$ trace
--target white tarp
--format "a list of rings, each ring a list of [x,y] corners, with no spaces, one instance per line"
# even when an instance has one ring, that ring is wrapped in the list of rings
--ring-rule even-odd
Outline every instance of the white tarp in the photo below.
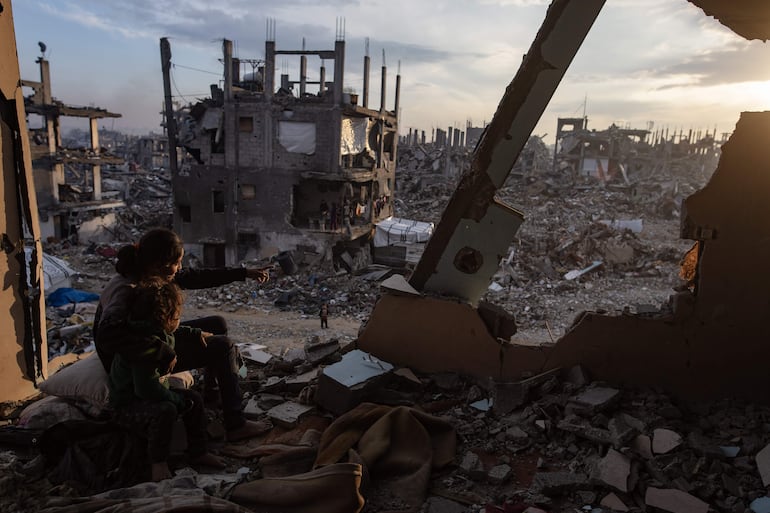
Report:
[[[315,153],[316,141],[316,124],[307,122],[279,121],[279,132],[278,136],[279,142],[287,151],[294,153],[300,153],[310,155]]]
[[[424,222],[394,217],[390,217],[376,224],[374,240],[374,247],[384,247],[399,242],[418,242],[423,243],[428,241],[434,230],[434,223]]]
[[[71,268],[67,262],[59,258],[43,253],[43,262],[44,290],[46,295],[55,290],[61,287],[71,287],[71,276],[78,272]],[[31,259],[32,248],[25,246],[25,253],[27,264],[27,271],[29,274],[29,263]]]
[[[341,155],[356,155],[367,149],[367,136],[368,118],[355,118],[346,116],[342,118],[341,127]]]

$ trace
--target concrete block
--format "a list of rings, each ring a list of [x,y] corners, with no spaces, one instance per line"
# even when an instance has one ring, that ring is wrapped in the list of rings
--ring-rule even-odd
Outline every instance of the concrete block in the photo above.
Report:
[[[487,475],[489,482],[496,484],[501,484],[507,481],[510,477],[512,473],[512,469],[509,465],[504,464],[498,465],[491,468]]]
[[[614,449],[610,448],[605,456],[597,464],[592,474],[592,478],[600,482],[608,485],[622,492],[629,492],[628,482],[631,471],[631,462],[629,458]]]
[[[662,428],[654,429],[652,444],[652,450],[654,454],[664,454],[669,452],[682,444],[682,437],[674,431]]]
[[[646,435],[638,435],[634,440],[631,445],[632,449],[645,459],[652,459],[653,457],[651,441],[650,437]]]
[[[565,371],[564,376],[564,380],[569,383],[579,388],[584,386],[591,381],[590,380],[587,371],[580,365],[576,365]]]
[[[478,455],[474,452],[468,451],[463,457],[463,459],[460,465],[460,469],[473,480],[482,480],[485,476],[483,465]]]
[[[306,345],[305,350],[306,360],[315,365],[317,365],[336,353],[340,350],[339,340],[333,339],[328,341],[314,344]]]
[[[576,413],[587,415],[591,415],[605,410],[617,403],[620,399],[620,391],[614,388],[602,387],[592,387],[569,399],[568,408]]]
[[[541,472],[535,474],[533,478],[532,487],[536,492],[548,495],[555,495],[573,491],[577,489],[589,487],[589,479],[587,475],[579,473],[565,472]]]
[[[247,417],[251,418],[255,418],[260,416],[266,412],[259,405],[259,400],[256,396],[251,398],[250,398],[246,405],[243,409],[243,414]]]
[[[384,383],[388,375],[394,369],[392,365],[360,350],[353,350],[343,356],[341,361],[324,368],[318,379],[318,389],[316,393],[316,402],[322,407],[338,415],[348,411],[363,401],[367,394]]]
[[[313,369],[297,376],[287,377],[285,380],[286,386],[288,391],[293,392],[298,392],[308,385],[317,378],[320,369]]]
[[[657,508],[674,513],[708,513],[709,509],[709,505],[705,502],[683,491],[674,489],[664,489],[648,487],[645,496],[645,504]]]
[[[607,508],[614,511],[621,512],[626,512],[630,510],[625,504],[618,496],[613,493],[610,493],[603,498],[600,502],[600,506]]]
[[[558,429],[572,433],[582,438],[595,442],[607,445],[613,445],[614,438],[608,430],[593,427],[588,422],[584,421],[577,417],[571,416],[560,421],[557,425]]]
[[[245,344],[238,344],[238,350],[243,357],[249,360],[263,365],[268,363],[275,356],[263,350],[267,347],[260,344],[247,343]]]
[[[300,421],[312,412],[314,408],[311,406],[303,405],[293,402],[286,402],[270,409],[267,413],[268,417],[276,424],[288,428],[292,428],[298,425]]]
[[[523,430],[517,426],[512,426],[506,430],[505,435],[506,439],[511,440],[526,440],[530,436]]]
[[[764,486],[768,486],[770,483],[770,443],[757,453],[755,458],[758,470]]]

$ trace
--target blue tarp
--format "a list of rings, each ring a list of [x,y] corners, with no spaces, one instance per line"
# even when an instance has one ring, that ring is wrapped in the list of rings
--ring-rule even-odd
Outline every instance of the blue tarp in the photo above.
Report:
[[[72,303],[78,303],[98,301],[99,295],[97,294],[64,287],[61,287],[50,293],[46,298],[46,305],[57,307]]]

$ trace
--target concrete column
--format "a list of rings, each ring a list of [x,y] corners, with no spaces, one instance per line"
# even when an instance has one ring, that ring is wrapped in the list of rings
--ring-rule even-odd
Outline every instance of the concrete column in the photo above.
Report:
[[[263,78],[264,82],[265,98],[267,101],[273,97],[275,86],[274,87],[275,67],[275,41],[265,41],[265,69]]]
[[[387,66],[382,66],[381,71],[381,86],[380,111],[382,112],[386,110],[386,88],[387,70]]]
[[[396,116],[397,120],[399,116],[400,102],[400,98],[401,76],[399,72],[396,77],[396,83],[395,102],[393,114]]]
[[[326,70],[325,66],[322,65],[320,68],[319,75],[319,92],[322,96],[326,89]]]
[[[232,45],[232,41],[225,39],[223,43],[224,71],[224,94],[225,102],[228,103],[232,101],[233,96],[233,92],[232,88],[233,84],[233,78]]]
[[[370,58],[367,52],[364,58],[363,81],[363,91],[362,93],[363,97],[363,101],[362,105],[364,108],[368,108],[369,91],[370,71]]]
[[[307,83],[307,55],[301,55],[300,60],[300,86],[299,97],[302,98],[305,96]]]
[[[334,102],[337,106],[342,104],[342,100],[344,77],[345,41],[335,41],[334,77]]]
[[[98,201],[102,199],[101,176],[101,167],[98,163],[92,166],[93,188],[93,200]],[[98,120],[97,118],[90,118],[90,139],[91,149],[95,154],[99,155],[100,151],[99,147]]]

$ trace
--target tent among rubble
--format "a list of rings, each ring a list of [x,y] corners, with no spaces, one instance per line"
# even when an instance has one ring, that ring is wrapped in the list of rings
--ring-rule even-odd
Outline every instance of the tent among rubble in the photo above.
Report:
[[[383,264],[396,266],[415,265],[421,257],[425,244],[430,238],[434,229],[434,223],[394,217],[389,217],[376,225],[373,243],[373,255],[375,262]]]
[[[55,290],[61,287],[71,287],[71,282],[70,277],[77,273],[66,261],[51,255],[43,253],[43,263],[44,291],[46,296]],[[26,259],[28,266],[31,259],[32,248],[26,247],[25,250]]]

